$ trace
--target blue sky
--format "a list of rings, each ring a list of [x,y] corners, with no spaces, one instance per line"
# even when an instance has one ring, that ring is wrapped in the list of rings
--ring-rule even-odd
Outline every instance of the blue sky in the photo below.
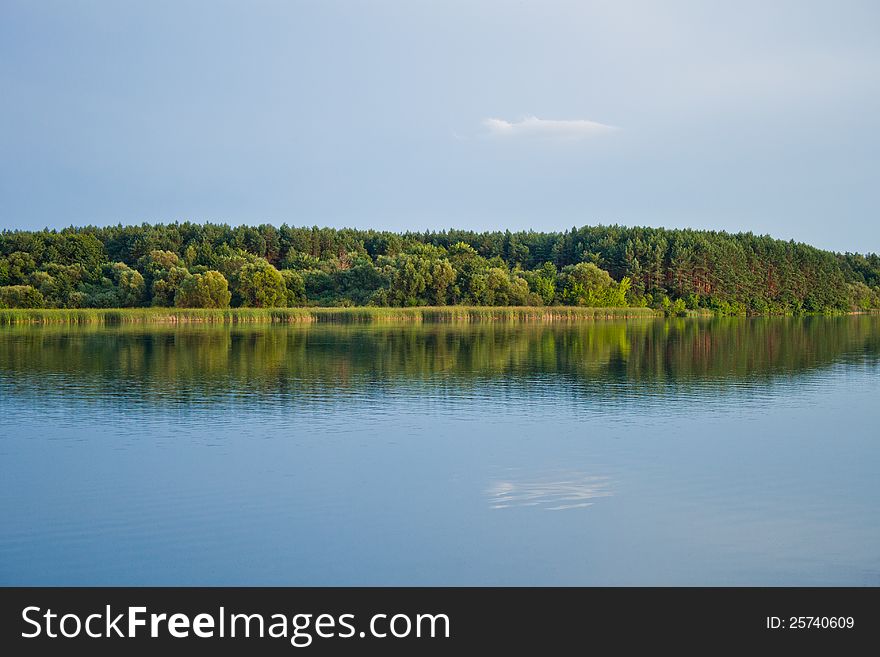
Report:
[[[452,227],[549,230],[598,223],[749,230],[839,250],[880,251],[877,172],[880,120],[880,3],[840,0],[825,2],[740,1],[736,2],[388,1],[237,2],[178,0],[141,2],[0,0],[0,226],[12,228],[182,220],[416,229]]]

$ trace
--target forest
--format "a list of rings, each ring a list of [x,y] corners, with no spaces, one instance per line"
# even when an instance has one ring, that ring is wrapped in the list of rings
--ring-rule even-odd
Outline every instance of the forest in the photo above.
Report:
[[[186,222],[34,231],[6,230],[0,233],[0,308],[128,308],[149,306],[191,308],[334,306],[524,306],[651,307],[675,316],[702,310],[725,315],[831,313],[880,308],[880,255],[831,252],[804,244],[745,233],[616,226],[585,226],[560,232],[452,230],[396,233],[386,231],[264,225],[255,226]]]

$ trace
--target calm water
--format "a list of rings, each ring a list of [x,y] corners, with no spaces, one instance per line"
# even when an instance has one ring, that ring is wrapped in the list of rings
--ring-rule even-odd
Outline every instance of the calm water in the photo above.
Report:
[[[571,325],[512,325],[117,328],[0,328],[0,584],[287,584],[291,585],[540,584],[820,584],[880,585],[880,317],[612,322]]]

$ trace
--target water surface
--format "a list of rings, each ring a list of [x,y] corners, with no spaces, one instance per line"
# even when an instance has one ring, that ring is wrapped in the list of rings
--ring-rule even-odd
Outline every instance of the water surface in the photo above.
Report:
[[[484,585],[678,585],[880,585],[880,442],[876,428],[880,395],[880,317],[604,321],[572,324],[512,324],[112,327],[0,327],[0,584]]]

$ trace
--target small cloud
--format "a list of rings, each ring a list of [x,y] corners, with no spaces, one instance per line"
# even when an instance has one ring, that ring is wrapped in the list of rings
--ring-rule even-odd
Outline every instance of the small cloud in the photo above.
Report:
[[[507,138],[534,137],[570,140],[576,140],[613,133],[619,129],[616,127],[584,119],[572,120],[556,120],[542,119],[533,116],[517,121],[509,121],[497,118],[484,119],[483,124],[488,130],[489,136]]]

